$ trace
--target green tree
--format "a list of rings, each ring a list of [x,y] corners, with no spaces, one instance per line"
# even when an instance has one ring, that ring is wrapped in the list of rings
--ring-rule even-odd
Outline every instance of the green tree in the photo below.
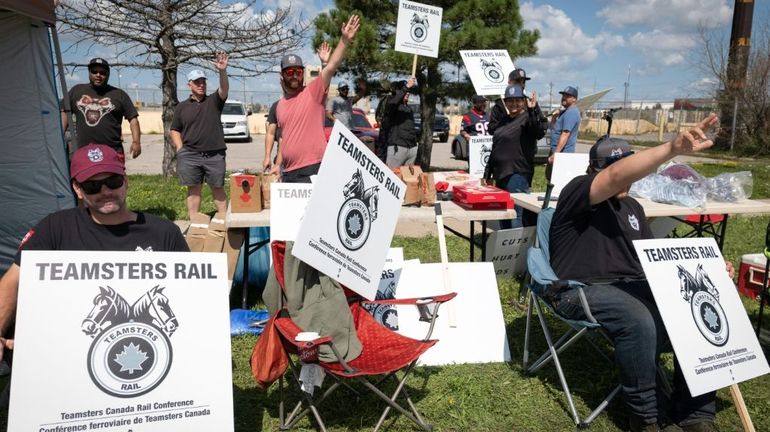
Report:
[[[460,80],[457,74],[462,63],[458,50],[481,49],[507,49],[512,59],[535,55],[537,51],[535,45],[539,35],[538,30],[524,30],[517,0],[431,0],[424,3],[444,8],[438,58],[419,57],[417,67],[418,93],[420,97],[422,125],[417,161],[424,169],[429,168],[432,150],[432,127],[437,102],[447,97],[469,97],[473,92],[469,79],[465,75]],[[393,75],[410,75],[414,55],[395,51],[395,36],[398,8],[398,1],[352,0],[335,0],[336,8],[319,15],[314,22],[316,31],[313,42],[316,48],[323,40],[335,40],[339,38],[340,23],[353,12],[362,16],[361,28],[354,44],[348,52],[339,72],[349,73],[369,81],[378,79],[386,80]]]

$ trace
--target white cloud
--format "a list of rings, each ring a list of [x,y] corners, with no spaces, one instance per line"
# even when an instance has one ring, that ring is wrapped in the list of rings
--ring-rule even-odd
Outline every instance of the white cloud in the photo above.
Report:
[[[732,17],[732,8],[729,0],[608,0],[606,6],[598,12],[597,16],[605,18],[607,24],[614,27],[623,27],[631,25],[649,26],[664,31],[674,31],[680,33],[695,30],[699,25],[704,24],[709,26],[724,25],[730,22]]]
[[[523,18],[525,29],[539,29],[541,38],[537,41],[538,56],[525,59],[526,64],[534,66],[529,74],[534,76],[535,71],[541,76],[553,76],[558,75],[562,78],[566,78],[574,70],[581,70],[594,63],[600,54],[625,45],[625,39],[620,35],[604,32],[598,33],[592,36],[585,33],[563,10],[547,5],[536,6],[531,2],[523,2],[520,7],[520,12]],[[580,47],[579,53],[574,47]]]

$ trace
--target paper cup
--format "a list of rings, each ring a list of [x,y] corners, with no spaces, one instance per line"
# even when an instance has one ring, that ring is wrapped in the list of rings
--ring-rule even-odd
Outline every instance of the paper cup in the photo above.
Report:
[[[316,363],[318,360],[318,347],[312,344],[312,341],[320,337],[318,333],[314,332],[301,332],[295,337],[295,341],[304,343],[298,349],[299,360],[304,363]]]

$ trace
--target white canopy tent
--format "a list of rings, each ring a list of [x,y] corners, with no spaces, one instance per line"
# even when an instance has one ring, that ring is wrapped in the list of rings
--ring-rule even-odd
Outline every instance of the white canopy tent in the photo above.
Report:
[[[0,68],[0,275],[10,266],[20,242],[27,231],[47,214],[61,209],[73,207],[75,202],[69,183],[68,157],[61,127],[59,101],[56,88],[54,64],[60,65],[61,61],[55,62],[51,36],[55,36],[54,0],[0,0],[0,58],[4,62]]]

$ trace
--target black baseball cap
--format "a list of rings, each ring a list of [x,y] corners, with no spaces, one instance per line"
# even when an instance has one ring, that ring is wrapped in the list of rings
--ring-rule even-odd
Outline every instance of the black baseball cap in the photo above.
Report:
[[[518,80],[529,80],[532,78],[527,77],[526,72],[525,70],[520,68],[515,68],[509,75],[509,81]]]
[[[629,145],[628,141],[619,138],[609,137],[605,135],[596,142],[591,148],[589,154],[589,167],[596,171],[600,171],[615,162],[634,153]]]
[[[487,98],[485,96],[481,95],[474,95],[472,98],[472,102],[475,103],[486,102],[487,100]]]
[[[101,66],[109,70],[110,68],[109,64],[105,59],[96,57],[98,58],[93,58],[89,61],[88,68],[90,69],[94,66]]]
[[[281,70],[291,67],[300,67],[304,68],[302,60],[299,56],[292,54],[288,55],[282,56],[281,63]]]

